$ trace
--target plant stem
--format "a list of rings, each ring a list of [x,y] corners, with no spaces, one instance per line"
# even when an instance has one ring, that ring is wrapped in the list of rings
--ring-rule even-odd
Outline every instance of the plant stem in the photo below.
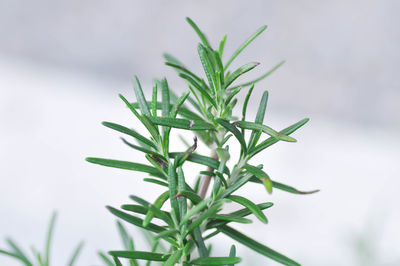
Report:
[[[207,175],[203,177],[202,182],[199,189],[199,196],[204,199],[204,198],[206,194],[211,180],[211,176]],[[218,156],[216,152],[215,148],[213,148],[211,153],[211,157],[215,159],[218,159]],[[214,171],[214,169],[208,166],[207,171],[212,172]]]

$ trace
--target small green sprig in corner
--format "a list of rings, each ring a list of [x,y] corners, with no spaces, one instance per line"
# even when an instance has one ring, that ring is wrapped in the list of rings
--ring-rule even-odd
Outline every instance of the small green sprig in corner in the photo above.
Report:
[[[4,250],[0,248],[0,254],[2,254],[20,261],[23,265],[28,266],[35,266],[33,265],[42,266],[51,266],[50,259],[50,254],[52,239],[57,214],[58,213],[54,212],[51,218],[47,234],[44,252],[40,252],[34,247],[30,247],[33,254],[34,259],[32,259],[10,238],[6,239],[6,241],[10,249],[9,251]],[[84,243],[85,242],[81,241],[74,250],[71,256],[66,265],[71,266],[75,265],[77,259],[83,247]]]
[[[272,207],[272,203],[268,202],[257,204],[238,194],[238,190],[248,182],[261,183],[270,194],[276,189],[296,194],[309,194],[317,191],[303,192],[274,180],[268,175],[262,165],[254,165],[250,162],[257,154],[279,141],[292,142],[296,141],[291,134],[308,122],[308,117],[278,132],[263,123],[268,99],[268,91],[264,92],[260,101],[255,121],[247,120],[247,106],[256,83],[267,77],[281,66],[285,62],[281,62],[258,78],[247,82],[236,84],[239,78],[259,65],[257,62],[251,62],[231,71],[230,65],[241,52],[258,36],[265,30],[266,26],[262,27],[240,46],[227,61],[223,64],[224,49],[227,37],[223,37],[217,49],[212,48],[207,38],[193,21],[187,17],[188,22],[200,38],[197,50],[204,73],[203,77],[195,74],[176,58],[168,54],[164,54],[167,66],[172,67],[187,84],[187,91],[179,97],[172,92],[165,78],[154,82],[151,102],[145,98],[139,79],[135,75],[133,84],[136,102],[131,102],[121,95],[122,100],[137,119],[144,125],[148,132],[147,136],[143,135],[135,130],[115,123],[103,122],[103,125],[135,139],[137,143],[122,139],[125,144],[144,154],[149,164],[99,158],[86,158],[88,162],[105,166],[147,173],[151,176],[143,179],[166,189],[153,203],[134,195],[129,197],[134,202],[123,205],[119,208],[107,207],[111,213],[130,224],[148,231],[157,243],[163,243],[167,245],[166,251],[157,251],[156,246],[150,251],[137,251],[133,248],[108,252],[116,265],[121,265],[121,259],[127,259],[131,265],[137,265],[138,260],[145,260],[149,266],[152,261],[158,261],[166,265],[233,265],[241,262],[241,258],[236,255],[235,245],[224,255],[212,256],[209,243],[214,236],[221,233],[257,252],[271,259],[286,265],[300,265],[296,262],[231,227],[231,223],[249,223],[253,222],[246,216],[253,215],[263,223],[269,222],[262,210]],[[186,151],[171,150],[170,137],[172,128],[190,131],[196,134],[193,143]],[[183,165],[192,163],[207,166],[206,171],[201,171],[193,187],[186,182],[189,174],[183,170]],[[243,105],[241,120],[234,116],[239,94],[244,88],[248,89]],[[225,202],[235,202],[244,208],[228,214],[222,214],[221,210]],[[211,149],[209,155],[196,153],[198,139]],[[239,154],[231,154],[228,144],[234,141],[241,147]],[[227,164],[228,160],[235,160],[234,168],[230,169]],[[268,137],[261,141],[263,134]],[[211,193],[207,192],[212,183]],[[165,207],[168,200],[170,207]]]

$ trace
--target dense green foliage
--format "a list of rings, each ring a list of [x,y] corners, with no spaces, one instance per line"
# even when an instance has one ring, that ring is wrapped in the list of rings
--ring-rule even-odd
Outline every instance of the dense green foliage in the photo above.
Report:
[[[264,186],[269,194],[276,189],[296,194],[309,194],[317,191],[303,192],[272,179],[266,172],[262,165],[255,165],[250,162],[257,154],[279,141],[296,142],[290,135],[309,121],[307,118],[279,131],[264,124],[264,120],[268,98],[268,91],[264,92],[260,101],[255,120],[250,122],[247,117],[247,107],[256,83],[267,77],[281,66],[283,61],[256,79],[238,84],[237,80],[242,78],[242,75],[258,66],[258,62],[251,62],[236,69],[229,68],[237,56],[258,36],[265,30],[266,26],[260,28],[234,52],[230,58],[223,60],[224,51],[227,35],[223,37],[217,50],[212,48],[207,38],[193,21],[187,17],[187,22],[191,25],[201,40],[197,48],[201,65],[204,71],[203,75],[196,75],[177,59],[169,54],[164,54],[165,64],[176,70],[179,76],[186,81],[188,90],[179,97],[171,90],[166,79],[155,80],[151,101],[145,98],[139,79],[135,75],[133,84],[136,101],[132,102],[120,95],[121,99],[133,115],[147,130],[145,135],[133,129],[111,122],[103,122],[104,126],[133,138],[136,144],[122,138],[123,143],[144,154],[148,164],[101,158],[85,158],[88,162],[105,166],[141,172],[149,175],[144,181],[163,187],[164,191],[153,203],[134,195],[129,196],[132,202],[123,205],[119,208],[106,207],[111,213],[128,224],[141,228],[145,233],[152,247],[150,251],[136,251],[132,238],[120,221],[116,222],[125,250],[114,250],[107,253],[99,252],[99,256],[106,265],[121,265],[125,259],[130,265],[139,265],[139,261],[147,261],[146,265],[156,262],[166,265],[234,265],[241,262],[233,244],[225,256],[211,256],[209,241],[215,236],[221,233],[260,254],[285,265],[299,265],[296,261],[254,240],[245,234],[231,227],[232,223],[251,223],[250,214],[267,225],[268,221],[263,211],[273,206],[271,201],[257,204],[238,194],[238,190],[247,183],[251,182]],[[171,149],[170,136],[172,129],[177,129],[191,131],[195,137],[184,152]],[[26,265],[33,265],[13,242],[9,241],[12,251],[0,250],[1,253],[17,258]],[[193,185],[188,184],[189,177],[196,173],[184,172],[184,165],[193,163],[205,166],[205,170],[195,175],[197,178]],[[247,92],[243,102],[240,119],[235,116],[239,93],[246,88]],[[222,213],[223,204],[233,202],[244,208],[231,213]],[[197,152],[198,139],[211,149],[208,154],[201,154]],[[48,266],[48,250],[44,256],[37,253],[39,265]],[[240,146],[240,153],[230,154],[228,143]],[[227,161],[234,161],[232,169],[227,165]],[[79,247],[73,257],[71,265],[79,252]],[[268,136],[261,141],[263,135]]]
[[[156,252],[156,246],[151,252],[137,251],[131,246],[126,245],[126,251],[109,251],[116,265],[121,265],[120,259],[125,258],[133,265],[137,265],[137,260],[161,261],[166,265],[233,265],[241,261],[233,245],[228,257],[211,257],[206,242],[217,234],[222,233],[261,254],[283,264],[290,265],[299,265],[295,261],[252,239],[231,227],[230,223],[252,223],[247,217],[252,214],[264,223],[268,222],[263,210],[272,206],[270,202],[257,204],[244,197],[236,195],[238,189],[248,182],[262,183],[270,194],[274,188],[297,194],[302,194],[315,192],[301,192],[294,188],[272,180],[261,165],[252,165],[250,161],[258,153],[279,141],[295,142],[295,138],[288,136],[309,121],[304,119],[280,131],[275,130],[263,123],[268,99],[268,91],[264,92],[254,121],[246,121],[246,109],[255,83],[268,76],[283,64],[283,61],[257,79],[241,84],[235,84],[236,80],[260,64],[256,62],[251,62],[233,70],[228,69],[236,57],[259,35],[265,30],[266,26],[262,27],[240,46],[224,65],[223,58],[226,35],[221,41],[218,49],[213,49],[205,35],[191,19],[186,19],[193,28],[201,40],[197,48],[205,79],[193,73],[176,58],[165,53],[166,65],[175,69],[180,77],[187,82],[188,91],[178,97],[171,90],[165,78],[155,81],[151,102],[145,98],[139,79],[135,75],[133,83],[137,102],[130,102],[120,94],[121,98],[133,114],[146,128],[150,136],[146,137],[136,131],[114,123],[104,122],[105,126],[135,138],[138,144],[133,144],[123,139],[124,143],[144,154],[150,165],[100,158],[86,158],[89,162],[106,166],[148,173],[151,177],[143,180],[165,187],[165,191],[152,203],[136,196],[129,197],[137,204],[128,204],[121,206],[122,210],[112,207],[107,207],[112,214],[127,222],[150,232],[156,240],[160,240],[169,246],[162,252]],[[193,145],[181,152],[170,149],[170,134],[172,128],[192,131],[195,136]],[[183,165],[187,163],[201,164],[207,167],[207,171],[202,171],[194,186],[188,185]],[[234,116],[234,109],[238,101],[237,94],[247,87],[248,92],[243,104],[241,120]],[[222,205],[227,202],[234,202],[243,206],[241,210],[227,214],[221,214]],[[236,139],[241,148],[239,155],[235,158],[231,155],[227,144],[232,136]],[[197,137],[210,148],[210,156],[196,153]],[[237,160],[232,169],[227,168],[227,160]],[[210,193],[206,193],[211,180],[214,182]],[[263,133],[269,137],[260,142]],[[170,208],[164,206],[169,200]],[[157,218],[161,223],[152,223]],[[250,137],[244,136],[249,131]]]

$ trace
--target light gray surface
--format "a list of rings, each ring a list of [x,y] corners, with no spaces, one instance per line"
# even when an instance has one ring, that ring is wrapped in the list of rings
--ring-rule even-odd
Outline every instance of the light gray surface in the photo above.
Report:
[[[398,12],[400,4],[397,0],[335,1],[267,1],[259,0],[250,2],[214,1],[112,1],[106,0],[97,1],[5,0],[0,2],[0,54],[104,76],[114,76],[125,79],[135,73],[147,81],[166,74],[161,59],[161,52],[168,51],[178,56],[198,71],[199,65],[195,45],[198,40],[184,20],[184,16],[191,16],[209,36],[213,44],[217,44],[224,33],[228,34],[227,51],[230,52],[261,25],[269,25],[267,32],[238,59],[238,64],[253,60],[260,61],[259,73],[284,59],[288,60],[284,73],[269,82],[264,82],[261,86],[281,92],[275,95],[274,109],[286,110],[290,108],[307,112],[316,112],[334,117],[339,117],[348,122],[375,125],[398,125],[400,121],[400,105],[396,103],[400,97],[399,82],[397,75],[400,59],[398,49],[400,45]]]

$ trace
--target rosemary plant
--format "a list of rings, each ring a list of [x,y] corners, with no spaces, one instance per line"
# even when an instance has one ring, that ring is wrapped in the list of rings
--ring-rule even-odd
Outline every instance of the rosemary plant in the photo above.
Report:
[[[0,248],[0,254],[5,255],[11,258],[13,258],[19,261],[26,266],[31,266],[35,265],[40,266],[49,266],[53,264],[50,261],[50,254],[52,239],[54,228],[55,223],[58,213],[54,212],[51,218],[48,228],[44,252],[40,252],[34,247],[30,247],[33,254],[34,259],[30,258],[22,249],[16,242],[9,238],[6,241],[10,249],[9,251],[4,250]],[[71,256],[66,265],[71,266],[75,265],[78,257],[83,247],[84,243],[82,240],[77,246],[74,250]]]
[[[112,214],[128,223],[149,231],[155,241],[151,251],[136,251],[127,239],[126,250],[117,250],[108,252],[111,257],[101,256],[108,265],[121,265],[121,259],[127,259],[131,265],[138,265],[138,260],[145,260],[149,264],[153,261],[163,262],[163,265],[232,265],[242,262],[233,244],[227,256],[212,257],[206,245],[214,236],[221,233],[257,252],[271,259],[286,265],[299,265],[297,262],[260,243],[231,227],[231,223],[251,223],[248,215],[253,215],[264,223],[269,222],[262,211],[274,205],[269,202],[257,204],[238,194],[238,190],[248,182],[260,183],[270,194],[275,189],[297,194],[309,194],[317,191],[304,192],[271,179],[261,165],[253,165],[250,160],[259,153],[279,141],[292,142],[296,141],[291,134],[308,122],[308,117],[280,131],[276,131],[263,123],[269,93],[265,91],[260,101],[255,121],[251,121],[246,117],[248,103],[256,82],[267,77],[281,66],[283,61],[257,79],[240,84],[235,83],[237,79],[247,72],[255,68],[259,63],[251,62],[233,70],[230,69],[231,64],[244,49],[265,30],[266,26],[261,27],[248,39],[223,63],[224,48],[227,36],[223,37],[217,49],[212,48],[206,36],[192,20],[187,17],[187,21],[200,38],[197,50],[204,73],[205,78],[192,72],[173,56],[165,53],[166,65],[176,70],[179,76],[186,81],[188,90],[178,97],[172,92],[165,78],[155,81],[151,101],[145,98],[139,79],[135,75],[133,84],[136,101],[132,102],[120,95],[121,99],[137,119],[144,125],[148,132],[146,136],[133,129],[112,122],[103,122],[104,126],[132,137],[137,143],[122,139],[128,146],[144,154],[148,164],[100,158],[85,158],[89,162],[105,166],[147,173],[150,177],[142,179],[165,188],[165,192],[158,196],[153,203],[134,195],[129,196],[136,204],[128,203],[118,208],[106,207]],[[172,129],[180,129],[194,132],[193,144],[184,151],[171,150],[170,139]],[[190,173],[183,171],[183,165],[192,163],[200,164],[206,167],[200,174],[193,186],[187,183]],[[247,94],[244,100],[240,119],[234,116],[238,93],[247,88]],[[242,205],[243,209],[227,214],[220,213],[225,202],[233,202]],[[196,152],[198,139],[211,149],[209,154],[200,154]],[[228,143],[234,141],[240,145],[240,154],[230,154]],[[157,247],[161,243],[169,245],[163,253]],[[226,163],[230,160],[235,160],[231,170]],[[268,135],[264,140],[260,140],[263,134]],[[169,207],[165,206],[168,201]]]

